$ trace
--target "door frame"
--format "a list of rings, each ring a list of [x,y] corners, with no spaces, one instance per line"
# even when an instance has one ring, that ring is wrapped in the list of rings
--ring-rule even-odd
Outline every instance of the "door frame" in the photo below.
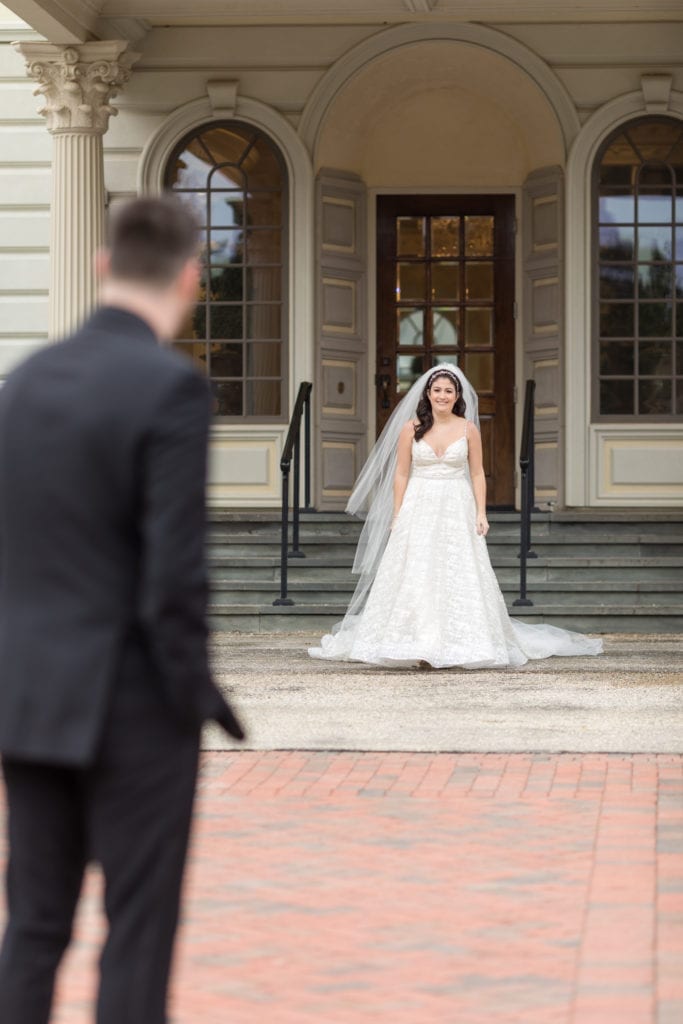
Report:
[[[375,385],[377,342],[377,197],[385,195],[407,195],[422,196],[451,195],[456,196],[505,195],[514,196],[515,239],[514,250],[515,269],[514,282],[514,300],[517,313],[514,323],[514,425],[515,429],[514,450],[518,454],[522,431],[524,358],[522,325],[523,277],[521,272],[523,257],[521,221],[522,201],[522,187],[455,187],[451,186],[437,187],[368,187],[367,194],[367,304],[368,370],[366,395],[368,423],[367,445],[369,451],[375,441],[377,390]],[[514,486],[514,506],[519,509],[521,496],[519,474],[515,459]]]

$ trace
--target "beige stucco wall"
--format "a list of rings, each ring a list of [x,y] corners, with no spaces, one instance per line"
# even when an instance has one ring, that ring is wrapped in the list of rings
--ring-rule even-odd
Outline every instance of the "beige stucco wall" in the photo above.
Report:
[[[369,187],[464,188],[518,187],[536,167],[564,163],[564,146],[556,116],[542,91],[524,72],[502,56],[466,43],[426,41],[402,48],[372,62],[346,85],[327,113],[315,155],[316,167],[333,167],[358,173]]]

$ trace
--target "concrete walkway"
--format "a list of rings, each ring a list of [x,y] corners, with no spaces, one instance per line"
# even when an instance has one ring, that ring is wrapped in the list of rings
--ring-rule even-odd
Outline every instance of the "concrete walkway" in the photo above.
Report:
[[[556,658],[530,663],[515,671],[395,670],[345,663],[329,663],[310,659],[305,651],[320,638],[309,634],[227,634],[216,634],[214,647],[216,676],[243,714],[251,734],[246,749],[310,749],[392,751],[683,752],[683,637],[628,635],[606,636],[604,655],[592,658]],[[218,730],[208,729],[205,738],[206,749],[221,749],[226,743]]]

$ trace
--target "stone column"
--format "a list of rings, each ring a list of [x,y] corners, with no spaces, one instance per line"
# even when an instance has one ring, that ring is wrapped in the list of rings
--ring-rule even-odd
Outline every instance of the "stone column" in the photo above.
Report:
[[[26,61],[28,74],[40,84],[34,94],[44,96],[45,104],[39,112],[46,117],[48,129],[54,138],[52,181],[49,331],[51,337],[59,337],[71,331],[96,304],[97,283],[94,271],[94,253],[103,244],[105,199],[103,156],[103,138],[111,116],[117,113],[109,102],[129,78],[131,66],[140,55],[126,52],[128,41],[87,42],[77,46],[42,43],[18,43],[14,45]]]

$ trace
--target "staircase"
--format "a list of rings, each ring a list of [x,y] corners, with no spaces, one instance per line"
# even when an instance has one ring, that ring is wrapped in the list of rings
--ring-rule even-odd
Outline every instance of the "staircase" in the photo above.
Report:
[[[587,632],[683,632],[683,513],[677,510],[572,511],[534,514],[532,525],[532,548],[539,557],[528,561],[528,595],[534,607],[516,608],[511,605],[518,593],[519,516],[515,513],[491,513],[488,547],[492,563],[511,614],[530,622],[546,622]],[[325,631],[342,617],[357,580],[350,571],[361,523],[341,513],[301,513],[301,548],[306,558],[289,560],[289,595],[295,603],[291,606],[272,605],[279,592],[280,518],[278,511],[238,511],[212,511],[209,522],[208,557],[211,581],[210,624],[213,630],[260,632]]]

